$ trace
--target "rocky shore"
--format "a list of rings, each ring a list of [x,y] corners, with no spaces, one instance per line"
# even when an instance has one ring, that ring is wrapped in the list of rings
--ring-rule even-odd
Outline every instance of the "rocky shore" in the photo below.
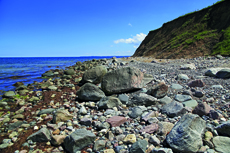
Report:
[[[0,102],[0,152],[9,153],[40,153],[44,152],[51,153],[84,153],[88,152],[121,153],[213,153],[217,152],[226,153],[230,152],[230,57],[215,56],[217,57],[202,57],[190,59],[164,60],[159,60],[148,58],[136,57],[93,60],[92,61],[78,62],[74,65],[63,70],[51,70],[41,75],[48,80],[41,82],[35,82],[26,86],[19,82],[14,85],[17,86],[16,91],[9,91],[4,94],[3,98]]]

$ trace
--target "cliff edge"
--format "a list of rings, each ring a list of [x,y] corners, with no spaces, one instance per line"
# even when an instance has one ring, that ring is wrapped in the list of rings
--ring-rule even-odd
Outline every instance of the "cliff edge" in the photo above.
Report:
[[[143,56],[148,57],[161,58],[165,59],[174,58],[191,58],[201,56],[213,55],[220,54],[226,56],[230,56],[230,0],[223,0],[218,2],[199,11],[192,12],[166,23],[164,23],[162,27],[158,29],[150,31],[146,37],[134,53],[133,57]]]

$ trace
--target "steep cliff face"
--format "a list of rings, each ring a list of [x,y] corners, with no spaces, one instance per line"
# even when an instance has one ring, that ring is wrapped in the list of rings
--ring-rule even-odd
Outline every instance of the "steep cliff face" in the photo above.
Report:
[[[185,15],[178,18],[174,20],[163,24],[161,28],[151,31],[150,31],[146,37],[134,53],[133,57],[142,56],[149,56],[157,58],[189,58],[201,56],[220,54],[230,56],[230,0],[222,0],[213,5],[196,12]]]

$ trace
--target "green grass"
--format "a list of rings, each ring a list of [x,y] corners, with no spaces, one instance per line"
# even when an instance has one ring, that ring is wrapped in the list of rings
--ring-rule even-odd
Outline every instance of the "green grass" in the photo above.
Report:
[[[220,54],[223,55],[230,55],[230,25],[227,29],[223,30],[222,29],[223,35],[223,40],[218,43],[214,46],[214,49],[212,55]]]

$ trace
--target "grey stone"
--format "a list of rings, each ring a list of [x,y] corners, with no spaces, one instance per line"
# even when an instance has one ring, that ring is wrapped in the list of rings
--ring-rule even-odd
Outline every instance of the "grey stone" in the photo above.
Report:
[[[99,102],[98,103],[98,108],[101,109],[106,109],[120,106],[121,105],[123,104],[121,102],[118,98],[110,96],[109,97],[105,97],[101,98]]]
[[[166,96],[162,98],[160,100],[159,98],[159,103],[162,104],[167,104],[173,101],[172,100],[170,97]]]
[[[185,106],[183,107],[191,107],[193,110],[198,104],[196,100],[190,100],[188,101],[183,102],[181,103]]]
[[[192,70],[196,69],[195,64],[193,63],[189,64],[185,64],[180,66],[180,70]]]
[[[53,91],[57,90],[57,87],[55,86],[49,86],[48,88],[49,90],[53,90]]]
[[[98,151],[104,148],[105,148],[106,142],[105,140],[98,140],[96,141],[95,141],[94,145],[93,150]]]
[[[139,140],[133,144],[130,149],[130,153],[145,153],[146,148],[148,144],[149,143],[145,140]]]
[[[182,102],[187,101],[192,99],[192,97],[188,95],[185,95],[177,94],[174,99],[180,102]]]
[[[195,91],[194,95],[193,93],[194,96],[199,98],[203,97],[204,93],[201,91]]]
[[[74,75],[75,73],[74,69],[70,68],[72,69],[65,70],[64,73],[64,74],[69,75]]]
[[[137,117],[142,115],[143,111],[147,110],[147,108],[143,106],[137,106],[133,108],[131,112],[130,111],[128,115],[132,118],[137,118]]]
[[[171,131],[174,126],[174,124],[169,122],[160,122],[158,123],[159,127],[157,133],[158,135],[162,135],[165,136]]]
[[[126,104],[128,102],[129,98],[130,97],[125,94],[119,94],[118,99],[124,104]]]
[[[169,117],[173,117],[185,114],[186,113],[186,109],[182,106],[184,105],[178,102],[174,101],[170,103],[163,106],[161,110],[162,113],[168,115]]]
[[[144,93],[140,93],[139,95],[135,95],[128,103],[128,105],[132,105],[130,106],[134,105],[141,106],[139,105],[143,106],[141,105],[148,106],[154,105],[160,100],[156,100],[158,99],[154,97],[146,94]]]
[[[177,77],[178,80],[188,80],[190,78],[185,74],[179,74]]]
[[[144,79],[144,74],[139,70],[135,68],[127,67],[123,68],[122,68],[106,73],[102,79],[101,85],[102,89],[106,94],[110,94],[121,93],[131,91],[137,89],[141,89],[146,83]]]
[[[228,68],[224,68],[226,69],[222,69],[216,73],[216,77],[221,78],[225,78],[223,79],[227,78],[230,78],[230,69]]]
[[[54,112],[56,110],[52,108],[49,109],[44,109],[40,111],[37,115],[39,116],[43,114],[50,114]]]
[[[43,72],[42,77],[50,77],[54,76],[54,73],[51,71],[49,71],[44,73]]]
[[[80,100],[93,101],[97,101],[101,99],[101,98],[105,96],[104,92],[101,90],[95,85],[90,83],[87,83],[83,85],[77,92],[78,97]]]
[[[220,125],[216,127],[216,129],[219,135],[220,134],[221,135],[230,137],[230,120],[229,120],[225,122],[224,122]]]
[[[160,144],[160,140],[154,135],[155,136],[150,136],[149,141],[149,142],[155,146],[159,146]]]
[[[184,87],[179,84],[172,83],[170,87],[173,89],[178,90],[182,89]]]
[[[215,77],[217,72],[221,70],[222,69],[224,68],[211,68],[209,69],[205,72],[206,77],[207,76]]]
[[[206,126],[206,122],[197,115],[193,114],[187,114],[183,116],[182,117],[175,125],[169,134],[167,135],[166,140],[170,147],[175,151],[186,153],[194,153],[198,151],[203,144],[201,135],[203,132]]]
[[[54,113],[52,121],[54,123],[64,122],[69,120],[73,118],[73,115],[71,114],[66,110],[59,109]]]
[[[23,123],[23,121],[19,121],[9,124],[9,130],[12,130],[22,125]]]
[[[168,86],[163,82],[161,82],[157,84],[150,88],[147,92],[147,94],[151,95],[157,98],[163,98],[165,95],[166,97],[166,95],[168,91]]]
[[[215,137],[214,137],[212,141],[214,145],[214,149],[219,152],[224,153],[228,153],[230,150],[230,144],[229,146],[230,142],[230,138],[228,137],[221,136],[217,136]]]
[[[85,147],[91,144],[95,141],[96,137],[95,134],[85,129],[79,129],[75,131],[69,135],[64,139],[64,143],[65,149],[71,153],[75,153],[75,152],[79,151]]]
[[[50,131],[46,128],[43,128],[38,131],[34,133],[27,138],[27,140],[32,140],[34,142],[47,142],[51,140],[51,135]]]
[[[221,85],[212,85],[211,88],[218,88],[223,89],[223,86]]]
[[[107,72],[107,68],[103,66],[97,66],[93,68],[86,71],[83,75],[82,80],[82,81],[80,82],[85,83],[89,82],[95,84],[101,83],[102,78]]]
[[[15,95],[14,91],[9,91],[5,92],[2,96],[4,98],[13,98]]]

